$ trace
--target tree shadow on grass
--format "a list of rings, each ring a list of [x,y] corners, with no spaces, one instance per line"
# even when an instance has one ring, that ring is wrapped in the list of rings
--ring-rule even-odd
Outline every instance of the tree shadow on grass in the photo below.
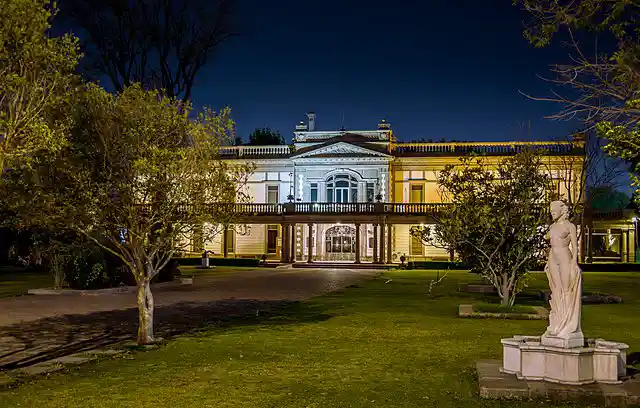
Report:
[[[136,339],[138,323],[138,308],[100,312],[83,315],[70,315],[41,319],[36,321],[0,327],[0,371],[22,368],[76,353],[111,347],[115,344]],[[270,301],[233,299],[212,302],[184,302],[155,308],[155,332],[157,336],[165,338],[215,327],[222,328],[257,325],[281,325],[323,322],[334,316],[330,314],[320,305],[294,301]]]

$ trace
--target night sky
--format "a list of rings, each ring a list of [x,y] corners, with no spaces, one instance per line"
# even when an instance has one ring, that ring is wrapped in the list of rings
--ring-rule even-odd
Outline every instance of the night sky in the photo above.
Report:
[[[549,76],[549,64],[563,60],[568,52],[560,46],[536,50],[522,37],[523,23],[527,16],[507,0],[399,0],[393,1],[371,0],[241,0],[243,6],[237,15],[242,35],[225,44],[198,78],[194,91],[194,104],[217,107],[231,105],[239,134],[246,138],[252,128],[264,126],[279,130],[289,141],[296,124],[306,118],[305,111],[316,112],[318,130],[340,129],[342,115],[345,128],[352,130],[374,129],[380,119],[387,118],[400,141],[420,139],[475,140],[520,140],[561,138],[577,127],[577,123],[558,122],[543,118],[560,107],[554,104],[529,100],[518,91],[548,96],[551,85],[537,78],[536,74]]]

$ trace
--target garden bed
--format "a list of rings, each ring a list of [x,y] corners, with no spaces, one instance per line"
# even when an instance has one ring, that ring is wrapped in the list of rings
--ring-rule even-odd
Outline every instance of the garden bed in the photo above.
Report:
[[[497,304],[478,303],[480,304],[463,304],[459,305],[458,316],[465,318],[482,318],[505,319],[528,320],[543,320],[548,318],[548,310],[541,306],[510,306],[508,307]]]
[[[65,288],[61,289],[47,288],[28,289],[28,294],[33,295],[104,295],[120,293],[132,293],[136,292],[137,286],[123,286],[99,289],[88,290],[90,289],[75,289]],[[161,288],[165,287],[178,286],[182,284],[180,280],[175,280],[175,281],[156,283],[151,283],[151,288]]]

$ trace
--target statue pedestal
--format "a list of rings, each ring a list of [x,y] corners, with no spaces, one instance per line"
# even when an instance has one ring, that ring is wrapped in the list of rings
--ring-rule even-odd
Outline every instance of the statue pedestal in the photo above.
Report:
[[[549,346],[563,348],[581,348],[585,346],[585,340],[583,335],[580,331],[580,333],[574,333],[568,337],[559,337],[551,335],[546,333],[542,335],[541,340],[541,344],[545,346]]]
[[[541,336],[513,336],[515,337],[500,340],[503,346],[503,365],[500,372],[515,374],[518,379],[545,381],[563,384],[580,385],[595,383],[616,384],[620,383],[620,377],[626,375],[626,351],[629,346],[623,343],[605,341],[601,339],[587,340],[587,344],[583,343],[583,347],[573,347],[569,348],[546,345]]]

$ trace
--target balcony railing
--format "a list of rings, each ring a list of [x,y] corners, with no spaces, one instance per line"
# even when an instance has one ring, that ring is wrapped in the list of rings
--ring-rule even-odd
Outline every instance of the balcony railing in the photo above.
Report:
[[[314,203],[287,203],[283,204],[255,203],[223,203],[210,205],[204,210],[213,213],[219,213],[252,216],[284,215],[305,214],[374,214],[378,215],[393,214],[419,215],[426,214],[435,214],[448,204],[436,203],[422,203],[418,204],[398,203],[337,203],[318,202]],[[192,211],[194,210],[190,205],[186,204],[178,209],[178,211]]]
[[[404,143],[394,144],[392,148],[393,155],[402,156],[449,155],[460,155],[474,153],[478,154],[497,155],[504,155],[515,154],[529,149],[542,150],[549,154],[580,154],[583,150],[583,144],[579,142],[551,142],[533,141],[531,142],[460,142],[438,143]]]
[[[220,148],[220,153],[223,158],[231,159],[232,158],[244,158],[248,159],[255,158],[260,158],[264,157],[269,158],[287,157],[291,155],[292,151],[291,147],[287,145],[277,146],[224,146]]]

